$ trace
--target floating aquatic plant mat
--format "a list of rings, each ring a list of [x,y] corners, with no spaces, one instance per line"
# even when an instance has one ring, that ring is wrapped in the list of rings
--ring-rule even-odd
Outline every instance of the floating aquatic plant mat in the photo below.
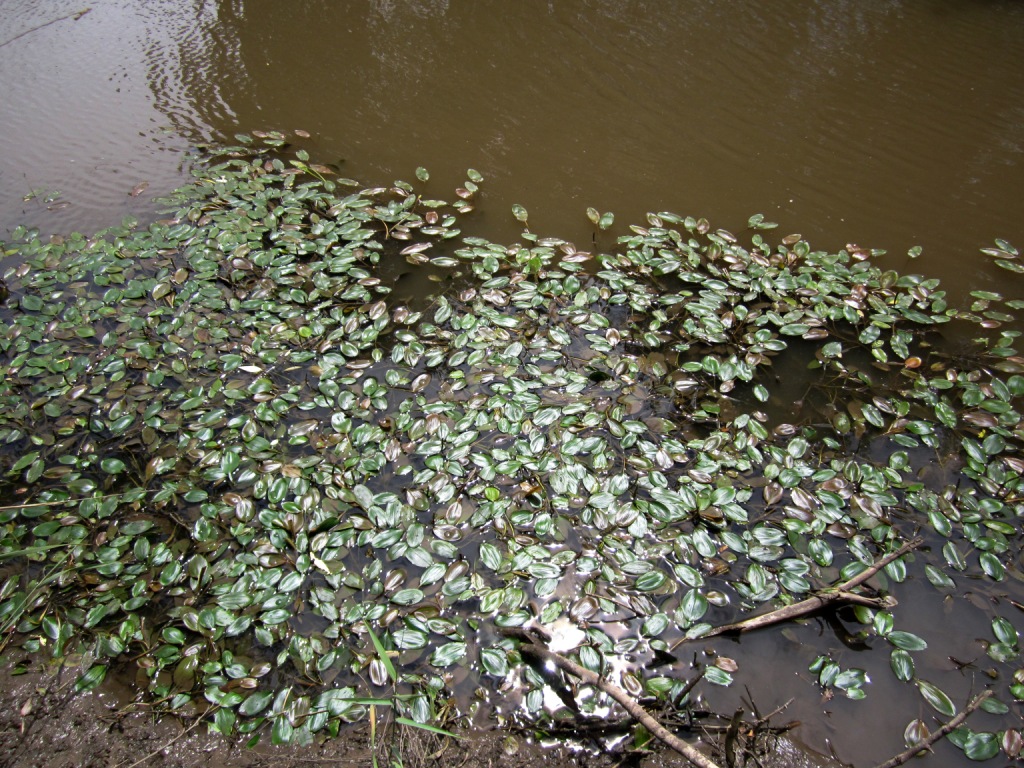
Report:
[[[890,656],[892,675],[919,688],[921,709],[905,728],[910,745],[965,707],[935,666],[919,673],[914,660],[947,627],[904,627],[896,604],[907,576],[930,580],[938,602],[969,579],[978,584],[1017,578],[1024,436],[1018,410],[1024,386],[1010,312],[1024,303],[977,291],[970,307],[952,308],[935,280],[878,269],[856,245],[828,254],[754,216],[743,239],[686,216],[653,214],[598,254],[528,232],[511,247],[460,234],[482,178],[473,170],[452,204],[430,199],[408,183],[365,190],[270,137],[213,153],[171,201],[168,220],[46,240],[22,229],[5,245],[7,300],[0,310],[0,438],[2,471],[0,629],[5,643],[79,667],[81,691],[97,686],[110,668],[134,669],[154,706],[193,715],[204,712],[217,730],[303,742],[391,706],[407,725],[450,723],[458,687],[463,715],[497,693],[541,728],[556,707],[599,717],[613,704],[603,688],[584,682],[551,696],[553,671],[525,662],[514,627],[536,627],[558,652],[657,710],[684,713],[707,687],[742,679],[744,660],[712,655],[695,671],[686,644],[726,624],[813,598],[853,579],[851,610],[874,654]],[[1014,608],[1005,600],[991,603],[978,648],[989,668],[986,730],[956,729],[948,737],[971,758],[1018,754],[1024,680]],[[810,695],[870,696],[866,671],[824,654],[804,670]],[[406,307],[393,301],[388,277],[407,261],[440,277],[437,295]],[[925,546],[892,559],[865,585],[854,578],[920,534]],[[987,252],[1012,271],[1021,271],[1017,251],[1001,240]],[[952,322],[966,340],[954,348],[942,338]],[[591,211],[596,233],[615,224]],[[807,380],[797,391],[783,363]],[[785,422],[797,398],[805,415]]]

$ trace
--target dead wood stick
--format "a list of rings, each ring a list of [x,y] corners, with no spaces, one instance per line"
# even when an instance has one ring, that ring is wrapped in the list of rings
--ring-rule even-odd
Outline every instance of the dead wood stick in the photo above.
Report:
[[[988,698],[994,694],[987,690],[977,695],[967,706],[965,710],[943,725],[940,729],[929,735],[926,739],[875,767],[876,768],[895,768],[905,763],[923,751],[929,750],[932,744],[957,728]]]
[[[86,14],[91,11],[91,8],[85,8],[85,9],[54,19],[26,30],[11,38],[1,43],[0,47],[5,46],[31,33],[42,29],[51,25],[70,18],[76,21]]]
[[[836,589],[842,591],[849,591],[867,581],[875,575],[887,565],[892,562],[920,546],[924,541],[922,537],[915,537],[904,544],[897,550],[885,556],[870,567],[864,571],[839,585]]]
[[[714,762],[695,747],[684,741],[668,730],[652,715],[633,699],[625,690],[564,656],[551,651],[543,645],[539,638],[526,629],[515,627],[501,629],[504,635],[515,638],[523,642],[519,650],[524,655],[532,656],[542,662],[553,664],[566,672],[599,689],[613,698],[623,707],[632,718],[642,724],[656,737],[699,768],[720,768]]]
[[[921,545],[924,539],[916,538],[907,542],[897,550],[885,556],[864,571],[844,582],[802,601],[778,609],[774,611],[737,622],[713,628],[698,638],[692,638],[701,640],[727,633],[749,631],[807,615],[831,604],[840,603],[846,604],[853,603],[877,608],[888,609],[896,604],[892,598],[870,598],[850,591],[871,578],[887,565],[905,554]],[[672,646],[672,650],[689,639],[683,638]]]
[[[742,632],[754,630],[807,615],[831,604],[840,603],[854,603],[887,610],[895,606],[895,600],[880,598],[869,598],[842,590],[829,591],[771,612],[733,623],[716,627],[696,639],[701,640],[732,632]],[[690,641],[685,638],[675,643],[677,645]]]
[[[773,711],[762,717],[755,711],[757,718],[755,722],[755,726],[759,726],[767,724],[773,716],[781,713],[793,703],[794,698],[791,698],[783,704],[775,708]],[[791,721],[789,724],[779,727],[779,730],[789,730],[793,728],[798,721]]]

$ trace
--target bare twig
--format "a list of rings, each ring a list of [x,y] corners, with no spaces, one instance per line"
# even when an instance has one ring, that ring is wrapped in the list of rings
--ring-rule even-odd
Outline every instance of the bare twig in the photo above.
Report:
[[[724,739],[724,751],[728,768],[735,768],[736,762],[735,754],[736,750],[736,744],[739,734],[739,730],[743,720],[744,708],[738,708],[734,713]]]
[[[39,30],[56,23],[70,18],[76,21],[89,12],[92,8],[85,8],[85,9],[57,18],[24,31],[17,35],[1,43],[0,47],[4,46],[17,40],[31,33]]]
[[[924,541],[922,537],[916,537],[908,541],[897,550],[888,554],[866,570],[839,585],[836,589],[840,591],[849,591],[867,581],[875,575],[887,565],[913,550],[918,548]]]
[[[21,510],[39,507],[70,505],[79,503],[83,500],[76,497],[58,500],[0,506],[0,511]],[[126,495],[126,493],[111,493],[97,496],[90,496],[89,498],[97,501],[120,496]],[[157,492],[158,489],[146,489],[143,494],[149,494]]]
[[[676,699],[678,701],[682,701],[705,676],[707,668],[701,667],[693,678],[687,682],[682,690]]]
[[[991,691],[984,691],[976,696],[967,706],[964,711],[953,718],[921,742],[880,764],[874,768],[895,768],[905,763],[923,751],[929,750],[932,744],[957,728],[988,698],[993,695]]]
[[[785,606],[774,611],[737,622],[716,627],[697,638],[701,640],[727,633],[749,631],[807,615],[833,604],[855,604],[888,610],[896,604],[892,597],[871,598],[850,591],[871,578],[887,565],[922,544],[923,539],[916,538],[909,541],[897,550],[885,556],[861,573],[842,583],[800,602]],[[682,638],[672,646],[672,650],[690,639]]]
[[[795,699],[791,698],[767,714],[762,716],[753,701],[748,688],[747,693],[746,705],[751,709],[755,719],[752,725],[756,728],[767,725],[772,718],[786,710],[792,704]],[[784,732],[792,729],[800,725],[799,721],[792,721],[782,726],[773,727],[773,730]]]
[[[127,766],[127,768],[136,768],[146,762],[156,757],[196,729],[202,721],[202,718],[197,717],[190,725],[162,746],[151,752]]]
[[[539,638],[525,628],[502,628],[502,633],[523,642],[519,650],[523,655],[532,656],[542,662],[553,664],[568,673],[599,689],[613,698],[637,721],[643,725],[657,738],[683,756],[698,768],[718,768],[717,764],[693,746],[684,741],[668,730],[653,716],[632,698],[625,690],[564,656],[550,651],[541,643]]]

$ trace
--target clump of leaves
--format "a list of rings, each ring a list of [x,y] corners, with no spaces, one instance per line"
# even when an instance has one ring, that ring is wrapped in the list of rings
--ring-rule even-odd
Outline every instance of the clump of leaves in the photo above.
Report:
[[[573,657],[590,670],[617,675],[630,693],[686,705],[686,679],[645,673],[645,663],[747,611],[802,599],[821,586],[851,577],[926,528],[932,552],[886,565],[882,587],[894,593],[918,566],[943,595],[966,578],[1001,582],[1014,573],[1022,484],[1020,404],[1024,383],[1009,300],[981,291],[967,310],[951,308],[937,281],[879,269],[857,245],[832,254],[813,250],[798,234],[766,240],[773,224],[752,216],[749,243],[700,219],[659,212],[621,236],[611,253],[592,254],[528,231],[511,247],[460,234],[459,225],[483,179],[473,170],[452,204],[423,197],[408,183],[366,189],[299,154],[282,155],[283,135],[212,152],[162,221],[46,240],[22,229],[4,251],[19,262],[3,276],[11,294],[0,312],[0,462],[9,504],[0,511],[0,620],[6,637],[35,652],[84,659],[81,690],[100,684],[108,667],[133,659],[151,696],[173,710],[197,705],[224,734],[271,732],[275,742],[305,741],[367,715],[385,693],[400,718],[424,725],[454,706],[453,669],[479,686],[511,686],[528,716],[545,719],[547,683],[496,630],[533,623],[569,630]],[[892,670],[943,715],[956,707],[940,686],[918,677],[912,655],[926,650],[927,639],[894,626],[891,613],[861,608],[862,634],[892,655]],[[1000,617],[989,651],[1007,725],[1017,716],[1019,648],[1012,624]],[[442,292],[413,306],[395,303],[386,276],[400,261],[443,275]],[[825,654],[811,666],[819,684],[858,699],[871,692],[867,674]],[[804,411],[794,418],[775,368],[791,359],[810,367]],[[971,756],[1020,749],[1010,726],[983,737],[950,735]],[[954,321],[982,334],[966,353],[943,346],[941,330]],[[723,656],[706,681],[729,686],[743,665]],[[582,691],[579,708],[598,714],[608,703],[600,691]],[[1001,243],[998,256],[1009,263],[1016,253]]]

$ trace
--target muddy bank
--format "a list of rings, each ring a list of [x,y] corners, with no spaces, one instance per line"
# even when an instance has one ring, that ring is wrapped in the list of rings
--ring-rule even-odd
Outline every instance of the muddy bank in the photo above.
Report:
[[[366,722],[349,728],[337,737],[307,747],[270,745],[269,735],[252,748],[210,732],[204,722],[155,717],[143,704],[119,701],[108,693],[92,692],[75,695],[72,691],[75,673],[35,669],[14,675],[10,664],[0,670],[0,692],[9,706],[0,713],[0,767],[11,768],[42,766],[49,768],[191,768],[213,765],[233,768],[298,768],[302,766],[372,765],[370,729]],[[403,768],[479,766],[489,768],[532,768],[543,766],[570,768],[608,768],[627,765],[639,768],[688,768],[688,761],[657,744],[647,752],[595,754],[558,747],[540,747],[521,736],[498,729],[463,733],[458,742],[404,729],[399,753]],[[739,750],[737,765],[754,764],[754,754],[762,768],[837,768],[840,764],[806,751],[789,739],[761,739],[755,744],[747,744]],[[377,752],[379,765],[393,764],[382,749]],[[725,760],[717,745],[716,758]]]
[[[206,724],[153,715],[141,704],[119,702],[107,692],[71,693],[75,674],[34,671],[14,676],[8,666],[0,674],[0,689],[10,705],[0,716],[0,753],[6,755],[0,764],[6,768],[42,765],[52,768],[101,766],[185,768],[214,765],[230,768],[255,768],[263,766],[372,765],[368,724],[355,725],[337,737],[308,747],[273,747],[268,736],[252,748],[207,731]],[[535,765],[597,766],[613,764],[609,759],[574,755],[563,749],[542,749],[519,739],[509,739],[505,733],[473,734],[457,743],[432,738],[411,738],[403,747],[409,754],[402,758],[406,765],[458,766],[464,765],[522,766]]]

